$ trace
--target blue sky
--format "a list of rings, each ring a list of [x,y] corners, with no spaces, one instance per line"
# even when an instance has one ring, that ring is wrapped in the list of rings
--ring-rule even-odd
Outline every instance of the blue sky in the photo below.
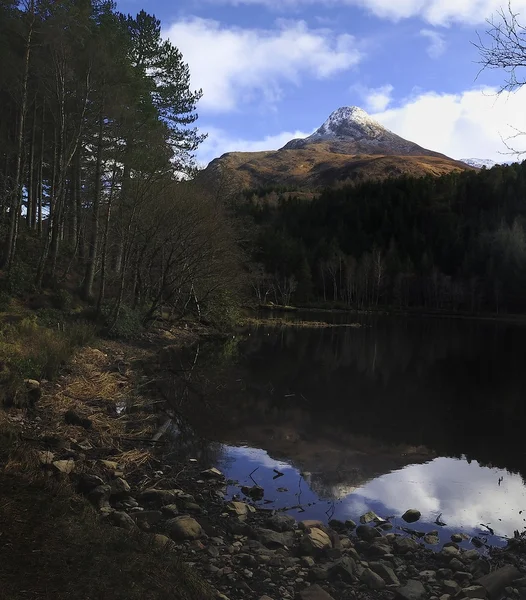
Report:
[[[198,159],[203,164],[227,151],[277,149],[292,138],[308,135],[339,106],[360,105],[391,130],[426,147],[460,158],[475,157],[509,161],[503,141],[517,128],[526,132],[526,88],[508,96],[496,97],[496,90],[505,77],[500,71],[484,72],[479,76],[478,54],[472,44],[487,27],[486,21],[507,1],[501,0],[178,0],[118,0],[118,8],[124,12],[136,12],[142,8],[162,19],[163,32],[182,52],[190,67],[193,87],[203,89],[204,94],[199,106],[199,127],[210,135],[198,153]],[[512,9],[526,16],[526,0],[512,0]],[[517,138],[513,143],[515,149],[526,150],[526,139]]]

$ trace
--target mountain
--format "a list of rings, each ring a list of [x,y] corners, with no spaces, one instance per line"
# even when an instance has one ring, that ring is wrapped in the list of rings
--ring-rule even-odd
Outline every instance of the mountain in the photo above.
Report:
[[[477,168],[482,168],[484,167],[490,169],[500,163],[498,163],[490,159],[466,158],[461,159],[461,163],[462,162],[472,167]]]
[[[308,138],[291,140],[282,148],[276,151],[248,152],[231,152],[213,160],[201,175],[215,177],[229,175],[240,188],[286,187],[294,189],[313,190],[346,182],[388,178],[406,174],[416,176],[437,175],[474,168],[464,163],[450,158],[444,155],[424,148],[395,134],[384,127],[359,107],[342,107],[333,112],[325,122]]]

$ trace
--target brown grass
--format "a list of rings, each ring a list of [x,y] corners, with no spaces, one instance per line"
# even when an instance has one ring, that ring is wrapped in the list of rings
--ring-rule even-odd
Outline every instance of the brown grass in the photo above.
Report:
[[[306,328],[313,328],[317,329],[324,328],[358,328],[362,325],[358,323],[344,324],[331,323],[315,321],[290,320],[282,318],[267,319],[248,317],[242,320],[240,324],[243,326],[254,326],[277,327]]]
[[[377,179],[379,180],[401,175],[423,176],[428,175],[438,176],[452,172],[470,169],[466,165],[444,156],[438,155],[406,156],[351,154],[341,154],[331,151],[327,144],[312,144],[305,148],[263,152],[240,152],[230,153],[216,160],[234,175],[237,183],[244,188],[251,188],[285,186],[297,187],[301,189],[315,189],[343,182]]]

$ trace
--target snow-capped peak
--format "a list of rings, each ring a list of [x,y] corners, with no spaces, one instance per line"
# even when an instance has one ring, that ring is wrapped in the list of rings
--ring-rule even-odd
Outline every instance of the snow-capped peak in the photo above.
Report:
[[[335,110],[323,124],[311,137],[312,139],[319,138],[329,139],[333,138],[361,138],[365,135],[374,138],[379,132],[383,132],[386,130],[364,110],[356,106],[350,107],[342,107]]]
[[[460,159],[460,161],[471,166],[477,168],[487,167],[488,169],[500,164],[490,159],[466,158]]]

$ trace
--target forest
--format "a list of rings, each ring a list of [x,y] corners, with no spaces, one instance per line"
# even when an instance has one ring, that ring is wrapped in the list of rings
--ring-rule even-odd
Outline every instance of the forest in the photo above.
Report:
[[[163,309],[178,317],[190,311],[204,317],[221,319],[227,313],[239,286],[240,256],[233,220],[227,215],[219,188],[199,186],[191,181],[195,168],[193,154],[204,137],[195,126],[201,90],[191,90],[189,69],[178,49],[162,37],[160,21],[143,11],[134,16],[120,14],[110,0],[0,0],[0,284],[3,294],[26,296],[49,289],[58,305],[67,304],[71,296],[82,297],[111,329],[126,310],[136,311],[145,325]]]
[[[384,306],[396,308],[422,308],[445,311],[492,312],[523,312],[526,308],[526,163],[432,177],[418,178],[404,177],[327,189],[311,201],[301,200],[292,193],[265,191],[247,193],[239,211],[256,224],[257,232],[253,252],[252,287],[260,302],[291,303],[360,308]]]

